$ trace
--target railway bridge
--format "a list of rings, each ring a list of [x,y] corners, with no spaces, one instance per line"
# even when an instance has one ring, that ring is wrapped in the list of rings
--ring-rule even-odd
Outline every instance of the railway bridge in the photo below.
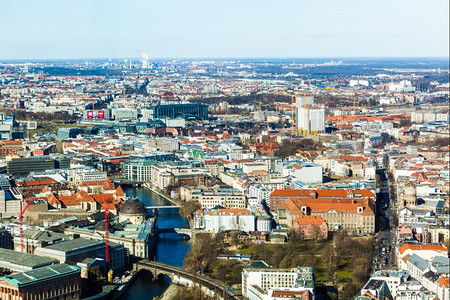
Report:
[[[136,271],[146,270],[152,273],[154,279],[158,278],[161,275],[166,275],[171,278],[173,283],[190,286],[198,286],[208,295],[213,296],[217,296],[222,299],[232,299],[239,300],[244,299],[242,295],[232,290],[224,283],[215,279],[202,275],[197,274],[184,269],[171,266],[162,263],[146,260],[140,260],[133,265]]]

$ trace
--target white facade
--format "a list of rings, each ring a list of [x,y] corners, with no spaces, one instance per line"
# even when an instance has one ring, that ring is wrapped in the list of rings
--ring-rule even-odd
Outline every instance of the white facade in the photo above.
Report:
[[[163,189],[164,189],[170,185],[172,177],[171,173],[167,172],[165,167],[162,167],[154,165],[152,166],[151,167],[151,181],[152,185],[158,188]]]
[[[106,172],[90,171],[91,172],[86,172],[80,173],[75,176],[76,177],[75,181],[80,182],[87,182],[106,181],[107,179],[107,174]]]
[[[263,201],[267,203],[268,203],[270,193],[263,187],[261,185],[257,184],[251,184],[248,188],[248,197],[249,205],[259,204],[263,202]],[[249,200],[251,199],[252,201]]]
[[[244,269],[242,273],[242,293],[245,299],[266,299],[260,293],[252,291],[253,286],[256,286],[265,291],[272,289],[281,289],[302,288],[310,291],[314,296],[314,286],[313,271],[311,267],[299,267],[294,269]],[[301,282],[302,284],[297,284]]]
[[[243,166],[243,172],[247,174],[250,173],[257,171],[268,171],[269,169],[269,168],[266,163],[252,162],[250,163],[244,163]]]
[[[225,208],[246,208],[246,195],[218,193],[220,194],[205,193],[207,194],[192,194],[191,199],[201,202],[201,207],[205,209],[210,209],[220,205]]]
[[[123,172],[128,180],[145,181],[151,181],[151,168],[154,163],[145,161],[138,161],[134,162],[132,161],[125,164],[124,165],[124,170]]]
[[[173,119],[163,119],[161,120],[165,123],[167,127],[178,128],[185,128],[186,126],[186,120],[182,118],[177,118]]]
[[[438,121],[444,121],[448,122],[449,120],[449,114],[447,113],[442,113],[422,112],[412,112],[411,117],[411,122],[414,123],[422,123]]]
[[[255,216],[247,209],[218,209],[212,210],[200,211],[196,214],[194,224],[195,228],[204,229],[210,232],[217,232],[231,230],[236,230],[248,232],[255,231],[256,229],[256,223]]]
[[[393,84],[395,83],[389,85],[389,91],[398,92],[413,92],[417,89],[412,85],[411,81],[405,80],[403,80],[396,84]]]
[[[311,163],[304,163],[300,165],[296,163],[294,163],[286,166],[282,169],[282,173],[285,177],[289,176],[293,177],[295,181],[300,181],[307,184],[318,184],[323,182],[323,167],[319,165]]]
[[[239,215],[228,214],[224,215],[205,215],[205,230],[211,232],[217,232],[231,230],[238,230],[248,232],[255,231],[255,217],[252,215]]]
[[[320,109],[310,108],[298,107],[297,112],[297,125],[299,133],[309,134],[320,133],[325,131],[325,109]]]

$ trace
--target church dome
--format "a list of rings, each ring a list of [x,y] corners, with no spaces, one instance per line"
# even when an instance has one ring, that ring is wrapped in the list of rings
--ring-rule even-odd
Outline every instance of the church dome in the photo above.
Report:
[[[405,194],[404,192],[405,197],[415,197],[416,195],[416,191],[414,187],[407,187],[405,190]]]
[[[145,205],[141,203],[138,199],[129,199],[121,206],[119,211],[119,215],[140,215],[145,214],[147,213]]]

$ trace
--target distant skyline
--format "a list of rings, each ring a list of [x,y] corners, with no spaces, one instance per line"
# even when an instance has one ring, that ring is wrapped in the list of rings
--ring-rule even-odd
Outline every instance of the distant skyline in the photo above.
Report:
[[[55,59],[140,57],[144,53],[153,58],[284,58],[353,57],[449,57],[449,0],[381,0],[377,1],[357,0],[279,0],[275,1],[233,0],[157,0],[143,1],[67,0],[63,1],[49,0],[37,1],[25,0],[21,1],[0,1],[0,9],[3,13],[0,19],[0,60],[17,59]]]

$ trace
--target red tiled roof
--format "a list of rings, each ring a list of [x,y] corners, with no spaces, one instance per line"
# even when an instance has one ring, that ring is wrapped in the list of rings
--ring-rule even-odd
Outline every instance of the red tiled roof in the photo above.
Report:
[[[324,223],[324,222],[323,218],[319,216],[307,215],[301,215],[293,222],[295,222],[300,225],[310,225],[308,224],[315,225],[320,225]]]
[[[45,179],[43,180],[33,180],[23,181],[23,186],[27,187],[32,186],[37,186],[50,185],[54,183],[56,181],[53,179]]]
[[[308,291],[286,291],[274,290],[272,294],[272,298],[277,298],[296,299],[308,300],[312,299],[312,294]],[[300,295],[300,299],[299,297]]]
[[[419,251],[422,250],[430,250],[434,251],[443,252],[447,253],[448,249],[440,245],[426,244],[414,244],[404,243],[399,249],[399,253],[402,254],[407,250]]]
[[[438,282],[440,287],[444,286],[448,289],[450,286],[450,278],[447,278],[441,277],[436,281]]]
[[[403,263],[407,263],[407,262],[411,256],[410,254],[406,255],[401,259],[405,262]]]
[[[317,192],[317,198],[326,197],[347,197],[350,191],[355,197],[355,194],[360,194],[361,195],[356,197],[374,197],[375,195],[369,190],[330,190],[320,189],[312,190],[308,189],[304,190],[300,189],[277,189],[271,193],[271,196],[276,196],[299,197],[309,197],[312,193]]]
[[[118,196],[124,196],[125,194],[122,188],[121,187],[120,185],[116,190],[116,193],[114,193]]]
[[[335,210],[339,213],[356,213],[359,206],[363,206],[364,208],[362,215],[374,215],[374,211],[371,209],[366,201],[359,199],[315,199],[307,198],[305,199],[287,199],[292,201],[298,208],[304,205],[311,209],[311,212],[318,213],[325,213],[331,210]],[[281,205],[280,207],[277,209],[281,209]]]

